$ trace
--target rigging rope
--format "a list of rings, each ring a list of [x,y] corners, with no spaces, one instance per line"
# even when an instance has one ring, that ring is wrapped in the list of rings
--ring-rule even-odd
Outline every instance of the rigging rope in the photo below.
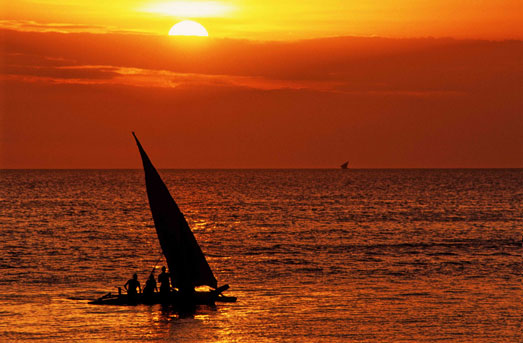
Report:
[[[161,260],[163,256],[163,252],[160,252],[160,255],[158,259],[154,265],[152,269],[151,274],[153,273],[156,268],[156,267]]]

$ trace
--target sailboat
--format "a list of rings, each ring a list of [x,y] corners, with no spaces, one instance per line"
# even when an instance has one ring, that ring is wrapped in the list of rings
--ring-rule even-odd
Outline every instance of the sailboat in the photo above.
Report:
[[[347,161],[341,165],[340,166],[341,169],[347,169],[348,167],[349,161]]]
[[[174,289],[167,299],[160,297],[160,293],[155,293],[145,299],[142,294],[138,294],[132,302],[126,294],[121,294],[121,288],[118,295],[107,294],[102,297],[91,302],[93,304],[106,304],[121,305],[141,303],[171,303],[213,304],[217,301],[222,302],[235,302],[236,298],[223,295],[222,292],[228,289],[228,285],[219,286],[216,279],[186,220],[135,134],[133,133],[142,161],[145,175],[146,189],[150,207],[159,242],[170,272]],[[208,286],[213,290],[207,291],[194,291],[197,286]]]

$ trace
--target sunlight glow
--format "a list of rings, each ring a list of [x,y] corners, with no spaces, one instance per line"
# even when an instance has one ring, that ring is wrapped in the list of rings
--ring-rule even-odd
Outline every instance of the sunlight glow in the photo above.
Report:
[[[216,1],[175,1],[173,2],[166,2],[153,4],[144,8],[145,12],[189,18],[202,17],[214,17],[223,16],[234,10],[233,6],[224,4]]]
[[[183,20],[172,27],[169,32],[169,36],[208,36],[207,30],[200,24],[196,22],[189,20]]]

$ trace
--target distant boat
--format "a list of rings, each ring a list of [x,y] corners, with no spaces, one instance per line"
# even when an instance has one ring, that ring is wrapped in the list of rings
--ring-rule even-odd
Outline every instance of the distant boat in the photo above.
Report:
[[[133,132],[141,157],[145,174],[145,183],[151,211],[162,252],[166,260],[174,287],[179,291],[173,290],[169,296],[168,303],[214,304],[215,301],[232,302],[236,301],[236,297],[226,297],[220,293],[229,288],[228,284],[217,288],[217,281],[188,224],[166,186]],[[110,293],[90,303],[99,304],[126,305],[131,303],[126,294],[112,295]],[[145,300],[140,293],[132,303],[165,303],[167,299],[161,299],[159,292],[152,295]],[[214,289],[206,292],[197,292],[193,289],[198,286],[208,286]]]
[[[343,169],[348,169],[348,167],[349,161],[347,161],[341,165],[340,168]]]

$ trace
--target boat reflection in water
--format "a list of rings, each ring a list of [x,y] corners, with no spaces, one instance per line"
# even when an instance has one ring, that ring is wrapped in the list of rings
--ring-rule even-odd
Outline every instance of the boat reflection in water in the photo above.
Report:
[[[160,245],[170,271],[171,280],[174,289],[168,294],[153,293],[147,296],[140,294],[133,296],[123,294],[113,295],[109,293],[91,302],[91,304],[106,305],[166,304],[174,305],[179,308],[190,309],[196,305],[212,305],[216,302],[235,302],[237,298],[225,296],[221,293],[228,289],[230,285],[217,286],[217,281],[186,220],[141,144],[133,132],[141,157],[145,174],[145,183],[151,211]],[[197,286],[207,286],[212,289],[208,291],[194,291]]]

